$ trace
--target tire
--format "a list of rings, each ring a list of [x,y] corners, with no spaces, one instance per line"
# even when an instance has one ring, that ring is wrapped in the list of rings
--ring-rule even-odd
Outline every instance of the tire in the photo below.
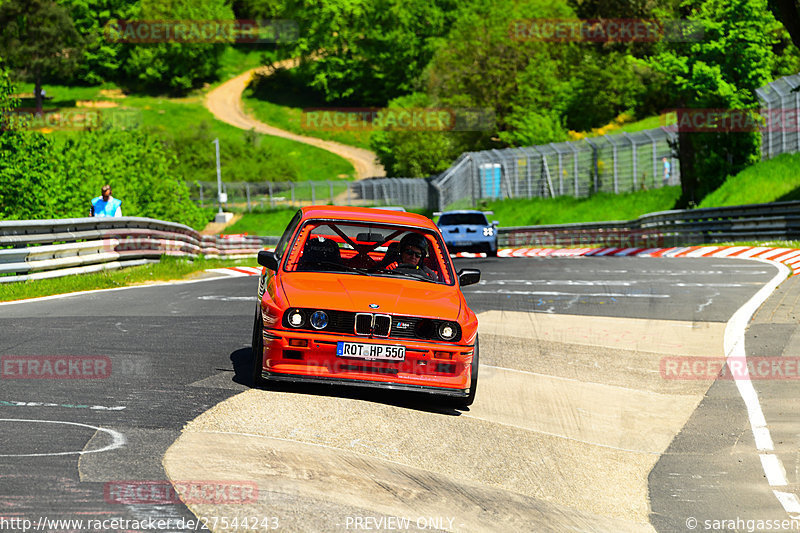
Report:
[[[471,378],[468,396],[461,398],[452,398],[450,404],[455,407],[460,408],[467,408],[473,404],[476,394],[478,378],[479,360],[479,344],[476,336],[476,339],[471,367]]]
[[[486,251],[487,257],[497,257],[498,253],[498,249],[496,241],[494,247],[490,245],[487,246],[487,250]]]
[[[265,381],[262,376],[263,364],[263,337],[262,332],[263,328],[262,323],[261,308],[257,307],[254,320],[251,348],[252,352],[252,378],[253,386],[256,387],[263,385]]]

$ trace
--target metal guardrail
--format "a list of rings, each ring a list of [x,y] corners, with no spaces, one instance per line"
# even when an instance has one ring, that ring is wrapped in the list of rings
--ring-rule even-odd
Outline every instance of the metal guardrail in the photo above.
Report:
[[[648,214],[631,221],[616,221],[610,222],[499,228],[498,236],[499,246],[514,247],[591,246],[596,245],[624,248],[649,248],[709,244],[724,242],[739,241],[800,240],[800,201],[726,207],[667,211]]]
[[[253,256],[266,245],[275,244],[278,237],[233,236],[206,236],[185,225],[140,217],[119,217],[115,218],[87,218],[9,221],[0,221],[0,283],[40,279],[106,270],[157,262],[162,255],[196,257],[201,254],[209,258],[235,258]]]

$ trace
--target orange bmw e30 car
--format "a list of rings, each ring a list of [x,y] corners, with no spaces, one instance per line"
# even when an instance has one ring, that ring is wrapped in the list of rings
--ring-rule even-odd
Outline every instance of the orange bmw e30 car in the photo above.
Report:
[[[258,262],[262,266],[252,340],[254,382],[291,381],[374,387],[440,394],[446,403],[467,407],[474,401],[477,383],[479,352],[476,315],[468,306],[459,287],[479,282],[480,270],[464,269],[456,273],[438,227],[426,217],[412,213],[357,207],[311,206],[298,211],[285,230],[274,251],[259,251]]]

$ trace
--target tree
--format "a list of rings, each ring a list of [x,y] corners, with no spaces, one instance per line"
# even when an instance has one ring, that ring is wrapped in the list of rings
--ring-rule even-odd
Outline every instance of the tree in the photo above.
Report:
[[[135,87],[156,92],[167,91],[177,94],[182,94],[206,81],[214,79],[220,64],[220,58],[228,42],[176,42],[165,37],[164,42],[148,43],[137,43],[124,47],[131,52],[125,63],[125,70],[129,78],[129,83]],[[183,21],[189,23],[202,24],[206,21],[217,23],[232,23],[234,19],[230,3],[224,0],[139,0],[131,16],[142,21]]]
[[[796,0],[769,0],[769,6],[772,12],[778,20],[780,20],[788,32],[795,46],[800,48],[800,6]]]
[[[70,82],[75,81],[87,84],[99,84],[105,81],[121,81],[121,75],[126,56],[129,51],[121,42],[115,42],[105,36],[104,29],[109,21],[117,19],[129,19],[133,8],[133,3],[129,0],[56,0],[60,5],[69,11],[76,29],[85,41],[85,48],[83,57],[73,74],[72,79],[66,80]]]
[[[290,0],[283,16],[298,23],[299,39],[281,47],[282,54],[288,57],[300,57],[305,60],[299,68],[311,87],[322,91],[329,102],[347,100],[368,105],[383,105],[392,98],[409,93],[415,88],[416,79],[441,44],[457,4],[454,0]]]
[[[82,54],[83,41],[74,26],[68,12],[52,0],[7,0],[0,5],[0,54],[8,60],[19,77],[34,82],[37,113],[42,113],[42,83],[55,77],[69,75],[76,67]]]
[[[677,107],[696,111],[722,109],[740,112],[759,108],[755,90],[770,81],[775,58],[772,47],[775,42],[778,24],[767,8],[767,0],[706,0],[688,17],[704,26],[704,36],[702,40],[684,43],[666,43],[663,50],[651,62],[653,68],[664,74],[676,98]],[[721,184],[728,175],[736,174],[746,166],[758,160],[760,137],[759,131],[732,131],[721,129],[717,131],[695,132],[679,127],[678,143],[682,190],[679,207],[686,207],[699,203],[703,196]]]

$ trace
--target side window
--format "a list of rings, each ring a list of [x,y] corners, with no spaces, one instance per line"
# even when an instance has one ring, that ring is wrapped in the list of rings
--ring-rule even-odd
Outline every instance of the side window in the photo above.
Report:
[[[298,211],[290,222],[276,246],[275,253],[279,260],[283,255],[291,237],[294,233],[300,221],[302,215],[302,211]]]

